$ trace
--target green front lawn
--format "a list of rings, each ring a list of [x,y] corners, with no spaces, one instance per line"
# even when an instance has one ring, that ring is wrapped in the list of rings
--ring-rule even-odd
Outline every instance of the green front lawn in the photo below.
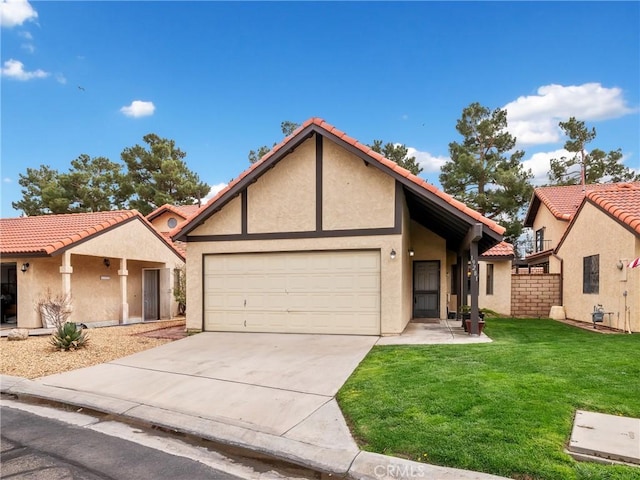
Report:
[[[574,413],[578,409],[640,418],[640,335],[605,335],[569,326],[550,320],[524,319],[488,319],[485,332],[495,341],[489,344],[405,346],[375,346],[338,394],[338,401],[361,447],[366,450],[441,465],[486,472],[516,479],[599,479],[616,480],[640,479],[640,468],[576,462],[563,451],[570,437]]]

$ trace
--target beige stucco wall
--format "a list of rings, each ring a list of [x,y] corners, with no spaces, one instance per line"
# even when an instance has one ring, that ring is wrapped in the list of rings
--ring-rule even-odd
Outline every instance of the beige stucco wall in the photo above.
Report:
[[[479,308],[486,308],[506,316],[510,316],[511,310],[511,260],[493,261],[481,261],[479,263]],[[493,294],[489,295],[486,293],[487,289],[487,264],[494,264],[494,270]]]
[[[250,185],[248,189],[248,233],[308,231],[315,230],[315,138],[309,138],[272,168],[258,178],[256,182]]]
[[[212,235],[241,234],[241,209],[242,201],[239,195],[226,204],[222,209],[207,219],[204,223],[193,230],[189,235]]]
[[[367,166],[361,159],[334,143],[325,139],[323,145],[323,229],[328,230],[393,227],[395,216],[395,180],[375,167]]]
[[[189,244],[189,253],[187,257],[187,328],[191,330],[201,330],[203,318],[202,304],[203,286],[202,269],[203,255],[210,253],[253,253],[278,251],[282,252],[363,249],[380,249],[381,255],[381,334],[396,334],[401,333],[408,320],[403,318],[403,300],[402,287],[403,263],[407,254],[402,251],[402,235],[377,236],[271,240],[229,241],[209,243],[205,242],[194,242]],[[392,261],[389,254],[394,248],[398,256]]]
[[[158,231],[163,232],[168,232],[173,229],[166,224],[170,218],[174,218],[178,224],[182,223],[185,219],[185,218],[170,211],[166,211],[161,214],[157,216],[150,222]]]
[[[447,283],[447,272],[449,269],[447,262],[446,240],[412,220],[410,223],[410,244],[416,254],[412,257],[411,272],[411,285],[410,290],[412,293],[413,285],[413,262],[420,261],[438,261],[440,264],[440,297],[439,302],[440,318],[446,318],[448,294],[449,290]],[[413,314],[413,308],[411,308],[409,313]]]
[[[545,228],[544,236],[544,240],[551,240],[550,245],[544,249],[551,249],[556,247],[559,243],[567,227],[569,222],[557,219],[546,206],[542,203],[539,208],[533,223],[533,238],[535,243],[535,232],[541,228]]]
[[[134,220],[77,245],[67,251],[72,272],[69,276],[73,311],[70,321],[86,323],[119,322],[121,309],[120,264],[122,258],[127,259],[127,283],[128,321],[142,316],[142,268],[170,269],[170,288],[163,289],[160,294],[169,304],[168,317],[177,313],[177,304],[173,297],[173,269],[181,266],[183,262],[175,253],[140,221]],[[60,272],[65,254],[52,257],[10,258],[3,257],[3,263],[15,261],[17,265],[17,292],[18,326],[22,328],[41,328],[41,318],[33,307],[49,288],[54,295],[64,293],[63,276]],[[20,266],[27,261],[30,266],[26,273],[19,272]],[[105,267],[104,258],[109,258],[110,266]]]
[[[640,238],[629,231],[599,209],[587,202],[557,253],[564,261],[563,278],[563,300],[567,318],[587,322],[592,322],[593,305],[602,304],[606,312],[613,312],[609,323],[609,316],[605,316],[605,324],[622,329],[624,325],[625,307],[633,331],[640,332],[640,269],[628,269],[626,265],[633,259],[640,256]],[[599,254],[599,294],[583,294],[583,257]],[[622,270],[617,268],[618,261],[623,264]]]

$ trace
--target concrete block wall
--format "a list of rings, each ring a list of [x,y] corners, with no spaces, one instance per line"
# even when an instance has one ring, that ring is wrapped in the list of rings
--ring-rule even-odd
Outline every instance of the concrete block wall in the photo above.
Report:
[[[511,302],[511,316],[516,317],[548,317],[550,312],[551,306],[557,305],[561,305],[561,274],[512,274]]]

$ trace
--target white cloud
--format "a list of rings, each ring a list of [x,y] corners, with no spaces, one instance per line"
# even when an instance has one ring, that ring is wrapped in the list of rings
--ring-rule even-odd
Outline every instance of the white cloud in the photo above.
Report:
[[[123,106],[120,110],[124,115],[135,118],[153,115],[155,110],[155,106],[153,102],[147,101],[134,100],[129,106]]]
[[[217,183],[219,184],[212,185],[208,194],[202,199],[201,199],[203,204],[207,203],[210,199],[214,198],[219,192],[227,186],[227,183]]]
[[[425,151],[420,151],[412,147],[407,147],[407,155],[410,157],[415,157],[417,162],[423,169],[424,173],[439,172],[441,168],[449,159],[449,157],[443,156],[435,156]]]
[[[33,71],[25,71],[23,63],[17,60],[11,59],[5,61],[1,71],[1,75],[21,81],[26,81],[37,78],[45,78],[51,74],[40,69]]]
[[[534,154],[528,159],[523,161],[522,163],[525,170],[531,169],[533,176],[532,183],[535,185],[541,185],[549,182],[548,173],[550,169],[550,160],[554,158],[559,159],[563,157],[572,158],[575,154],[574,152],[570,152],[564,149],[558,149],[558,150],[547,152],[539,152]]]
[[[61,84],[66,84],[67,82],[67,80],[65,76],[61,73],[56,73],[55,76],[56,81]]]
[[[0,0],[0,25],[3,27],[12,27],[21,25],[28,20],[33,21],[38,17],[38,13],[33,8],[27,0]]]
[[[538,88],[537,95],[523,96],[502,107],[507,110],[508,120],[508,128],[511,134],[517,137],[518,145],[548,144],[560,141],[562,133],[558,125],[559,121],[566,121],[572,116],[582,121],[599,120],[620,117],[635,111],[627,105],[620,88],[607,88],[598,83],[588,83],[576,86],[548,85]]]
[[[28,31],[22,31],[17,34],[20,36],[20,37],[30,41],[33,40],[33,35]]]
[[[33,44],[25,43],[23,44],[21,44],[21,48],[31,54],[35,52],[35,47]]]
[[[8,177],[4,177],[2,181],[5,183],[12,183],[12,179]]]

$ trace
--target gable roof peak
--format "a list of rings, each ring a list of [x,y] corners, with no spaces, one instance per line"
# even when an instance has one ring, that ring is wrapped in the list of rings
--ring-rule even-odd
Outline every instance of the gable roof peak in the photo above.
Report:
[[[295,147],[315,132],[327,136],[334,141],[343,142],[371,159],[380,166],[383,171],[392,175],[402,177],[402,181],[422,192],[430,195],[434,195],[453,207],[461,213],[486,226],[495,234],[504,235],[505,228],[442,191],[380,154],[374,151],[368,146],[349,136],[344,132],[339,130],[319,117],[311,117],[305,121],[296,129],[260,159],[242,172],[205,205],[191,215],[187,220],[170,232],[171,238],[175,239],[187,234],[214,212],[218,210],[229,198],[238,194],[252,178],[261,175],[268,166],[286,155],[287,148],[291,143]]]

